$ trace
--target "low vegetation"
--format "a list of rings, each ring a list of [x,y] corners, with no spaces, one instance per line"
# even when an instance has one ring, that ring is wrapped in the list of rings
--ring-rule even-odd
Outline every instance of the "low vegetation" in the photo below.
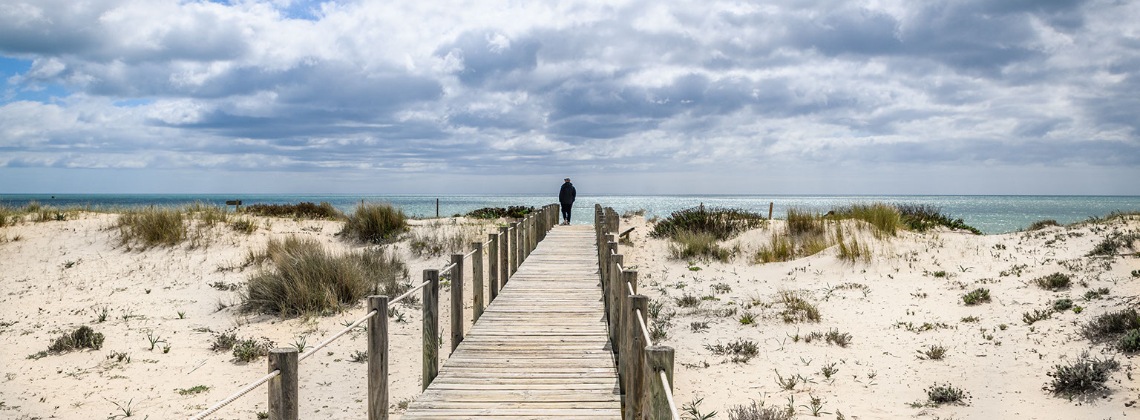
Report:
[[[978,288],[963,296],[964,303],[969,306],[975,305],[983,303],[987,303],[991,301],[990,292],[988,288]]]
[[[482,208],[468,212],[465,216],[480,219],[516,218],[522,218],[535,211],[535,207],[521,206],[510,206],[506,208],[492,207]]]
[[[1055,394],[1070,397],[1108,389],[1105,384],[1110,377],[1112,372],[1119,369],[1119,363],[1114,359],[1105,358],[1101,359],[1090,357],[1088,353],[1084,353],[1078,358],[1066,364],[1057,364],[1047,375],[1053,379],[1045,387]]]
[[[730,356],[730,361],[734,363],[745,363],[759,354],[759,350],[758,346],[754,341],[741,339],[726,344],[717,343],[712,345],[706,344],[705,349],[711,351],[714,355],[723,356]]]
[[[726,262],[739,251],[739,246],[731,248],[722,247],[714,235],[710,233],[685,231],[678,231],[672,237],[672,244],[670,244],[670,255],[675,259],[711,259]]]
[[[909,229],[918,232],[924,232],[932,228],[939,227],[943,227],[955,230],[963,230],[980,235],[981,231],[964,223],[961,218],[953,219],[949,216],[942,213],[940,208],[934,206],[922,204],[898,204],[894,206],[900,213],[902,223]]]
[[[417,257],[435,257],[450,253],[457,253],[466,252],[473,242],[479,242],[483,237],[483,227],[479,224],[442,223],[438,221],[433,221],[423,226],[413,229],[408,236],[407,243],[412,254]]]
[[[159,246],[174,246],[186,240],[189,235],[188,229],[184,221],[183,213],[180,209],[152,207],[128,210],[120,215],[117,224],[120,236],[120,244],[129,246],[136,245],[143,249]]]
[[[1086,256],[1106,256],[1111,257],[1119,255],[1125,249],[1134,251],[1137,249],[1133,244],[1140,240],[1140,233],[1133,232],[1127,233],[1122,233],[1117,231],[1112,233],[1107,236],[1090,251]]]
[[[54,340],[47,350],[50,353],[62,353],[85,348],[90,349],[97,350],[101,348],[105,338],[103,334],[96,332],[91,328],[87,326],[81,326],[68,333],[65,333]]]
[[[373,248],[338,256],[327,251],[315,240],[290,237],[283,240],[271,240],[262,254],[258,255],[256,259],[269,264],[250,277],[244,297],[243,308],[249,311],[261,311],[282,315],[325,314],[336,311],[370,294],[398,295],[406,285],[407,269],[403,261],[383,248]]]
[[[702,206],[673,212],[670,216],[656,224],[650,236],[658,238],[671,238],[682,232],[710,234],[718,240],[727,240],[747,230],[761,226],[765,221],[764,217],[759,214],[738,209],[709,208]]]
[[[753,400],[749,405],[737,405],[729,408],[727,412],[730,420],[791,420],[795,417],[794,410],[772,406],[766,407]]]
[[[1095,317],[1082,327],[1082,334],[1088,339],[1095,342],[1105,342],[1119,339],[1125,334],[1133,330],[1140,329],[1140,316],[1135,309],[1126,309],[1118,311],[1110,312]]]
[[[932,405],[951,404],[965,404],[969,398],[969,393],[960,388],[947,383],[948,384],[935,384],[925,390],[928,397],[928,403]]]
[[[1071,286],[1071,276],[1061,273],[1052,273],[1052,274],[1034,279],[1033,283],[1039,287],[1051,291],[1057,291],[1067,289]]]
[[[1041,230],[1050,227],[1062,226],[1056,220],[1052,219],[1046,219],[1034,222],[1025,229],[1027,231],[1034,231]]]
[[[318,204],[310,202],[302,202],[294,204],[255,204],[244,207],[241,211],[246,214],[270,217],[279,217],[301,219],[334,220],[339,220],[344,218],[344,214],[328,202],[322,202]]]
[[[798,292],[785,290],[779,292],[777,302],[783,304],[784,308],[780,314],[785,323],[810,322],[818,322],[820,319],[820,313],[817,307],[806,300]]]
[[[903,226],[901,214],[896,207],[880,203],[872,204],[858,204],[834,209],[827,214],[828,218],[839,220],[849,219],[862,221],[873,227],[877,237],[894,237]]]
[[[350,239],[366,243],[378,244],[389,243],[395,240],[408,229],[407,219],[403,211],[396,208],[389,204],[362,203],[356,207],[355,212],[348,217],[343,228],[339,234]]]

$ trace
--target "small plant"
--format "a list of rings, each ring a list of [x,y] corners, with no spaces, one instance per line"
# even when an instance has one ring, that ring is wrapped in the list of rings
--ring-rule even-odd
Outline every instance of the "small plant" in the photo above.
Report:
[[[687,403],[682,405],[682,409],[690,420],[707,420],[715,417],[717,412],[713,411],[706,414],[699,411],[699,405],[703,402],[703,398],[697,398]]]
[[[931,273],[932,276],[936,278],[945,278],[949,277],[949,275],[946,271],[942,270],[938,270],[940,271],[935,271]]]
[[[1054,370],[1046,374],[1053,379],[1045,388],[1056,394],[1070,396],[1088,393],[1106,389],[1105,383],[1113,371],[1119,369],[1119,362],[1113,359],[1099,359],[1090,357],[1086,351],[1077,359],[1065,365],[1059,364],[1054,366]]]
[[[48,353],[59,353],[68,352],[73,350],[87,348],[97,350],[101,348],[105,338],[103,334],[96,332],[88,326],[81,326],[70,333],[66,333],[56,339],[48,348]]]
[[[1100,287],[1102,288],[1088,290],[1083,296],[1086,301],[1100,299],[1110,293],[1110,289],[1106,287]]]
[[[1027,312],[1023,313],[1023,321],[1027,325],[1031,325],[1036,322],[1041,320],[1050,319],[1053,314],[1052,310],[1044,310],[1036,309],[1031,312]]]
[[[749,405],[738,405],[728,409],[729,420],[792,420],[793,415],[788,413],[783,409],[776,407],[765,407],[753,400]]]
[[[111,420],[122,418],[132,417],[134,413],[132,406],[133,402],[133,398],[126,403],[124,405],[114,401],[111,401],[120,411],[122,414],[111,415],[108,419]]]
[[[297,349],[298,353],[304,353],[304,350],[307,346],[307,335],[295,336],[293,345]]]
[[[1118,311],[1106,313],[1096,317],[1082,328],[1082,334],[1087,338],[1093,341],[1101,342],[1114,339],[1131,330],[1140,328],[1140,316],[1135,309],[1126,309]]]
[[[709,322],[705,321],[706,322],[693,321],[690,325],[692,332],[696,333],[706,331],[709,327]]]
[[[938,384],[936,383],[925,390],[928,397],[928,402],[933,405],[965,403],[970,398],[968,393],[961,388],[956,387],[950,384]]]
[[[740,324],[745,325],[753,325],[756,321],[755,316],[749,312],[745,312],[741,314],[739,320]]]
[[[706,344],[704,348],[716,355],[728,356],[732,356],[731,361],[734,363],[746,363],[752,358],[758,355],[759,351],[758,345],[754,341],[741,339],[737,339],[736,341],[723,345],[719,343],[712,345]]]
[[[232,350],[238,341],[236,334],[231,331],[218,334],[214,337],[214,341],[211,345],[211,350],[216,352]]]
[[[838,368],[835,367],[837,363],[832,363],[824,365],[821,369],[821,374],[823,374],[826,379],[830,379],[833,376],[838,372]]]
[[[784,290],[779,292],[777,301],[784,304],[786,308],[779,312],[785,323],[806,322],[818,322],[820,319],[820,314],[818,308],[807,301],[796,292]]]
[[[803,382],[805,382],[803,377],[800,375],[790,376],[785,378],[776,370],[775,372],[777,377],[776,382],[779,387],[784,390],[794,390],[795,386]]]
[[[110,310],[108,306],[103,306],[94,309],[96,313],[96,318],[97,316],[96,322],[99,323],[105,322],[109,315],[109,310]]]
[[[257,230],[258,226],[257,221],[252,219],[242,217],[244,218],[238,218],[234,220],[229,223],[229,227],[236,232],[242,233],[247,235],[251,234]]]
[[[969,316],[967,317],[962,317],[960,321],[964,323],[976,323],[980,321],[980,318],[979,318],[975,316]]]
[[[1070,310],[1073,306],[1073,301],[1068,298],[1061,298],[1053,301],[1051,306],[1054,311],[1060,312]]]
[[[113,360],[120,363],[130,363],[131,359],[129,354],[123,352],[113,351],[105,358],[108,360]]]
[[[150,343],[149,351],[153,351],[156,346],[156,344],[160,342],[165,342],[161,338],[161,336],[157,335],[152,331],[148,330],[146,333],[148,342]]]
[[[233,346],[232,353],[235,359],[240,362],[247,363],[263,356],[267,356],[272,343],[267,340],[260,341],[250,338],[240,340]]]
[[[408,227],[405,214],[400,210],[388,204],[362,204],[358,205],[353,214],[349,216],[342,230],[339,234],[351,239],[361,242],[377,244],[388,243],[407,230]]]
[[[358,350],[353,352],[350,356],[350,361],[357,363],[363,363],[367,362],[368,358],[368,352]]]
[[[1057,291],[1070,288],[1071,282],[1071,277],[1062,273],[1054,273],[1052,274],[1034,279],[1033,282],[1040,288],[1052,291]]]
[[[1118,341],[1118,347],[1121,351],[1128,352],[1135,352],[1140,351],[1140,329],[1132,329],[1123,334],[1123,335]]]
[[[944,346],[940,345],[934,345],[932,344],[923,349],[918,350],[918,353],[926,357],[919,357],[928,360],[942,360],[945,356],[947,350]]]
[[[991,301],[990,293],[987,288],[979,288],[970,292],[963,296],[963,300],[966,305],[970,306],[979,304],[983,303],[987,303]]]
[[[178,320],[179,319],[185,319],[185,315],[186,315],[185,311],[177,311]]]
[[[177,391],[179,395],[195,395],[204,392],[208,391],[211,387],[204,385],[197,385],[190,388],[178,389]]]
[[[681,307],[696,307],[700,305],[701,301],[699,297],[686,293],[678,298],[674,298],[674,302],[676,306]]]
[[[809,394],[809,405],[802,405],[802,407],[807,408],[810,412],[813,417],[818,417],[822,414],[829,414],[831,413],[822,412],[823,404],[822,398]]]

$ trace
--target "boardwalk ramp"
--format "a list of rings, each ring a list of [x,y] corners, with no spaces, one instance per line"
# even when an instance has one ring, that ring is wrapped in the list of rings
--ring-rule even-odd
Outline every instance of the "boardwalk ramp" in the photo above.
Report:
[[[621,419],[621,396],[618,389],[617,375],[609,345],[600,288],[594,232],[592,226],[556,226],[544,239],[510,279],[447,361],[427,390],[408,406],[404,419]]]

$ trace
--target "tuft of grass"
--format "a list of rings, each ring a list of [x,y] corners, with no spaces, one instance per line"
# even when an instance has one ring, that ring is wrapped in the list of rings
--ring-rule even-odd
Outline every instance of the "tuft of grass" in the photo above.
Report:
[[[701,302],[700,298],[694,295],[687,293],[678,298],[674,298],[674,302],[677,307],[695,307],[699,306]]]
[[[821,215],[804,210],[795,208],[790,208],[787,212],[785,230],[791,236],[817,236],[822,235],[826,232],[825,219]]]
[[[739,209],[712,208],[701,206],[693,208],[676,211],[666,218],[655,224],[650,236],[657,238],[672,237],[682,232],[710,234],[718,240],[727,240],[743,232],[763,225],[765,218],[759,214]]]
[[[789,413],[784,409],[775,406],[769,407],[765,407],[753,400],[749,405],[737,405],[726,409],[730,420],[792,420],[795,415]]]
[[[820,319],[820,314],[818,308],[806,300],[797,292],[784,290],[779,292],[777,302],[784,304],[785,308],[780,313],[781,317],[786,323],[805,322],[818,322]]]
[[[975,305],[983,303],[987,303],[991,301],[990,293],[987,288],[978,288],[964,295],[963,298],[964,303],[969,306]]]
[[[117,224],[120,236],[120,244],[125,245],[137,244],[143,249],[158,246],[174,246],[188,239],[188,230],[181,211],[177,209],[167,208],[151,207],[129,210],[120,215]]]
[[[860,243],[857,237],[852,236],[849,244],[845,237],[843,228],[841,223],[837,223],[835,227],[835,239],[838,244],[838,248],[837,257],[841,260],[853,263],[857,261],[870,262],[872,253],[870,247],[865,243]]]
[[[970,398],[968,393],[961,388],[948,384],[938,384],[936,383],[925,390],[928,397],[928,402],[933,405],[950,404],[963,404]]]
[[[672,242],[670,249],[671,256],[676,259],[682,259],[705,258],[726,262],[739,250],[735,250],[721,247],[718,240],[714,234],[706,232],[695,232],[684,230],[680,230],[675,232],[670,238]]]
[[[1057,291],[1067,289],[1071,286],[1071,277],[1060,272],[1040,277],[1033,280],[1034,284],[1043,289],[1053,291]]]
[[[836,329],[830,329],[824,336],[827,343],[837,345],[841,347],[847,347],[851,343],[852,337],[850,333],[841,333]]]
[[[949,216],[942,213],[939,207],[923,204],[896,204],[895,208],[899,211],[902,222],[908,229],[919,232],[924,232],[932,228],[939,227],[944,227],[956,230],[965,230],[977,235],[981,235],[981,231],[964,223],[963,219],[953,219]]]
[[[1132,244],[1140,239],[1140,233],[1133,232],[1129,233],[1114,232],[1107,236],[1104,240],[1096,245],[1086,256],[1105,256],[1112,257],[1118,255],[1121,250],[1126,249],[1136,249]]]
[[[753,257],[753,263],[764,263],[790,261],[795,257],[794,246],[789,237],[781,233],[776,233],[771,236],[769,245],[762,246]]]
[[[1023,321],[1027,325],[1031,325],[1038,321],[1050,319],[1053,314],[1053,310],[1044,310],[1036,309],[1031,312],[1027,312],[1023,313]]]
[[[738,319],[741,325],[751,325],[756,323],[755,315],[749,312],[744,312]]]
[[[97,350],[101,348],[105,338],[103,334],[96,332],[91,328],[87,326],[81,326],[69,333],[66,333],[55,339],[52,344],[48,346],[48,352],[53,353],[62,353],[85,348]]]
[[[247,214],[271,217],[283,217],[299,219],[337,220],[345,218],[343,214],[328,202],[322,202],[318,204],[310,202],[301,202],[296,204],[255,204],[247,206],[242,209],[243,213]]]
[[[377,244],[388,243],[394,240],[408,228],[407,219],[403,211],[396,208],[389,204],[363,204],[358,205],[353,214],[349,216],[342,230],[339,234],[351,239],[361,242]]]
[[[385,294],[390,296],[399,294],[407,277],[407,268],[395,253],[391,253],[382,248],[373,248],[336,257],[327,251],[315,240],[290,237],[282,241],[270,240],[264,254],[264,259],[271,264],[271,268],[263,268],[250,277],[243,299],[243,309],[249,311],[264,311],[285,316],[315,313],[322,314],[333,312],[370,294]]]
[[[223,351],[231,351],[238,342],[236,334],[231,331],[229,331],[215,335],[213,343],[211,345],[211,350],[216,352]]]
[[[845,219],[851,219],[863,221],[873,227],[877,238],[893,237],[897,235],[897,231],[903,226],[901,216],[897,208],[881,203],[875,203],[873,204],[857,204],[847,207],[837,208],[830,211],[827,215],[828,218],[836,219],[840,220]]]
[[[732,363],[745,363],[759,354],[759,350],[758,346],[754,341],[741,339],[738,338],[736,341],[723,345],[719,343],[712,345],[706,344],[705,349],[711,351],[714,355],[725,356],[731,356]]]
[[[1043,220],[1036,221],[1029,225],[1025,230],[1028,231],[1035,231],[1044,229],[1049,227],[1060,226],[1062,225],[1053,219],[1045,219]]]
[[[260,341],[250,338],[238,340],[232,349],[232,353],[235,359],[239,362],[247,363],[269,354],[269,350],[274,343],[266,339]]]
[[[233,231],[245,234],[251,234],[257,230],[258,226],[258,222],[254,219],[242,217],[243,218],[235,218],[234,220],[230,221],[228,225]]]
[[[178,389],[177,391],[179,395],[195,395],[204,392],[208,391],[211,387],[204,385],[197,385],[190,388]]]
[[[1055,365],[1053,371],[1045,373],[1053,379],[1045,388],[1059,395],[1071,396],[1089,393],[1108,389],[1105,384],[1113,371],[1119,369],[1119,363],[1114,359],[1099,359],[1091,357],[1086,352],[1076,359],[1067,364],[1061,364]]]
[[[936,345],[930,344],[926,348],[918,350],[919,354],[923,355],[926,360],[943,360],[947,351],[945,347],[941,345]]]

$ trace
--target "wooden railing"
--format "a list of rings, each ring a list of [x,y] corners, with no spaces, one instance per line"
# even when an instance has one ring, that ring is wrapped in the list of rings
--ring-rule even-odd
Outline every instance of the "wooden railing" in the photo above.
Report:
[[[672,393],[674,365],[674,348],[653,344],[647,322],[648,297],[638,293],[638,272],[624,267],[623,255],[619,253],[615,236],[619,231],[619,217],[613,209],[595,205],[595,231],[597,239],[599,267],[611,343],[618,369],[620,390],[623,394],[623,419],[680,419]]]
[[[439,373],[439,277],[449,272],[451,277],[451,352],[455,349],[464,338],[463,295],[465,260],[471,257],[473,317],[476,322],[484,311],[484,262],[486,262],[489,297],[488,304],[498,296],[498,292],[559,219],[558,205],[551,204],[541,208],[489,235],[487,241],[472,243],[473,250],[466,254],[451,254],[451,264],[441,269],[424,269],[422,282],[394,299],[384,296],[369,296],[367,300],[367,314],[300,356],[296,347],[271,349],[268,359],[269,373],[239,389],[229,396],[190,418],[196,420],[203,419],[264,384],[268,383],[268,412],[270,420],[297,420],[299,416],[299,366],[300,362],[367,321],[368,377],[368,420],[383,420],[388,418],[389,395],[388,390],[389,357],[388,314],[389,309],[418,290],[422,290],[423,321],[422,336],[422,389],[426,389]]]

